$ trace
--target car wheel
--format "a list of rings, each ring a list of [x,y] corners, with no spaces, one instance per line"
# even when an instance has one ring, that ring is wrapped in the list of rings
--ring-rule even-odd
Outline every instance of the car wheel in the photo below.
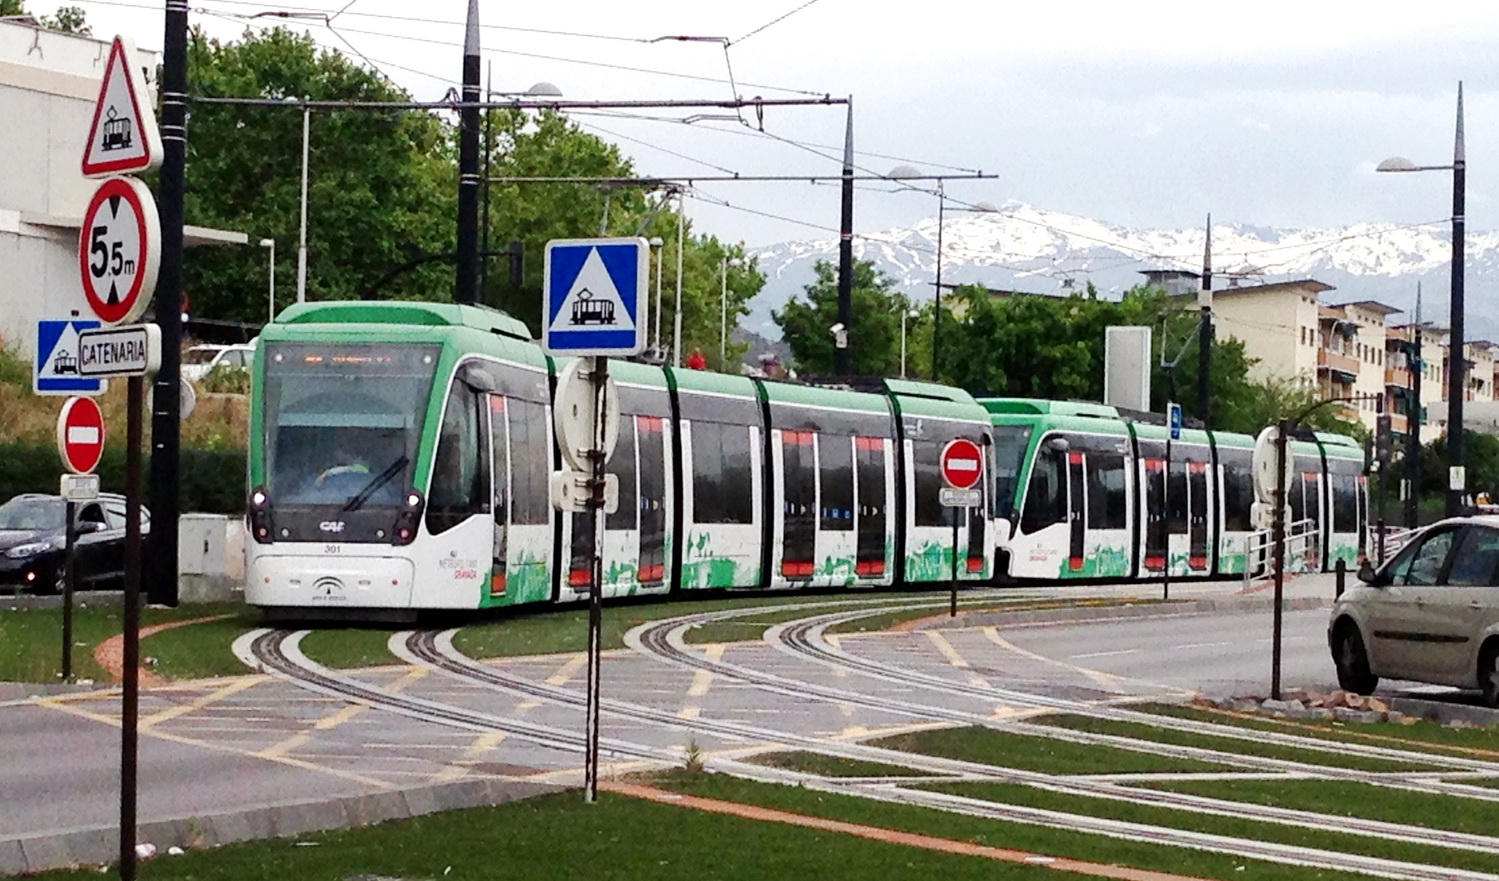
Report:
[[[1491,644],[1483,648],[1480,656],[1478,670],[1478,680],[1481,688],[1484,705],[1488,707],[1499,707],[1499,646]]]
[[[1343,628],[1337,638],[1334,659],[1339,684],[1342,689],[1364,695],[1372,694],[1378,684],[1378,678],[1370,671],[1367,654],[1358,630],[1355,626],[1349,625]]]

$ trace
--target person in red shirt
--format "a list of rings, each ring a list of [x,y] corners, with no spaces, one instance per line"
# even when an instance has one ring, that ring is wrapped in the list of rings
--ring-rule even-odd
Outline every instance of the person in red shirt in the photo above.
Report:
[[[700,348],[695,348],[688,358],[686,364],[687,368],[698,370],[705,370],[707,367],[706,359]]]

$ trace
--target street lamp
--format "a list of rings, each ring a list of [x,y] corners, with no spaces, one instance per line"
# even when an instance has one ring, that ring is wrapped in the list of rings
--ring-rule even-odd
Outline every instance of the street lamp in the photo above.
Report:
[[[727,282],[728,270],[730,266],[739,267],[742,262],[738,257],[733,258],[725,257],[722,261],[721,284],[721,334],[720,369],[726,372],[727,350]]]
[[[268,249],[268,323],[273,322],[275,317],[275,240],[271,238],[266,238],[259,241],[260,247]]]
[[[664,252],[664,239],[658,236],[649,239],[649,245],[656,253],[655,301],[656,309],[654,317],[654,339],[652,347],[660,357],[661,315],[663,311],[663,303],[661,297],[662,271],[662,260]]]
[[[1377,172],[1451,171],[1453,176],[1452,246],[1448,392],[1448,416],[1447,439],[1450,466],[1457,469],[1464,464],[1464,402],[1465,390],[1464,287],[1465,157],[1462,85],[1459,81],[1458,88],[1454,158],[1451,165],[1418,166],[1405,157],[1393,157],[1382,162],[1375,168]],[[1446,505],[1446,516],[1456,516],[1462,511],[1464,489],[1455,478],[1457,471],[1449,474],[1449,488]]]
[[[915,308],[903,307],[901,315],[900,373],[902,379],[907,378],[907,320],[918,318],[920,314],[919,310]]]

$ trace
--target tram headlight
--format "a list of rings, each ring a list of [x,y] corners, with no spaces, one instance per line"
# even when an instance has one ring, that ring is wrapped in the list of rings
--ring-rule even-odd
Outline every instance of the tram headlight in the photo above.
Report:
[[[409,489],[404,495],[402,507],[398,515],[392,537],[392,544],[398,546],[410,544],[414,540],[423,512],[425,501],[421,493],[414,489]]]
[[[273,541],[273,526],[271,516],[269,496],[262,487],[257,487],[249,494],[249,515],[252,536],[259,543],[268,544]]]

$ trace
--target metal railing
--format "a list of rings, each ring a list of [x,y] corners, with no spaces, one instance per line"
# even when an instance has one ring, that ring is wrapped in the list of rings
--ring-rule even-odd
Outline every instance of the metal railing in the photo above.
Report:
[[[1317,522],[1309,518],[1287,524],[1285,559],[1287,573],[1301,573],[1316,568],[1316,561],[1321,549]],[[1268,580],[1273,577],[1274,535],[1273,530],[1266,529],[1254,532],[1245,538],[1244,590],[1248,591],[1258,582]]]
[[[1384,552],[1382,558],[1379,553],[1380,545],[1379,541],[1380,531],[1378,524],[1368,524],[1366,546],[1368,558],[1377,565],[1381,565],[1400,552],[1411,539],[1418,530],[1413,528],[1398,527],[1387,524],[1383,528],[1384,542]]]

